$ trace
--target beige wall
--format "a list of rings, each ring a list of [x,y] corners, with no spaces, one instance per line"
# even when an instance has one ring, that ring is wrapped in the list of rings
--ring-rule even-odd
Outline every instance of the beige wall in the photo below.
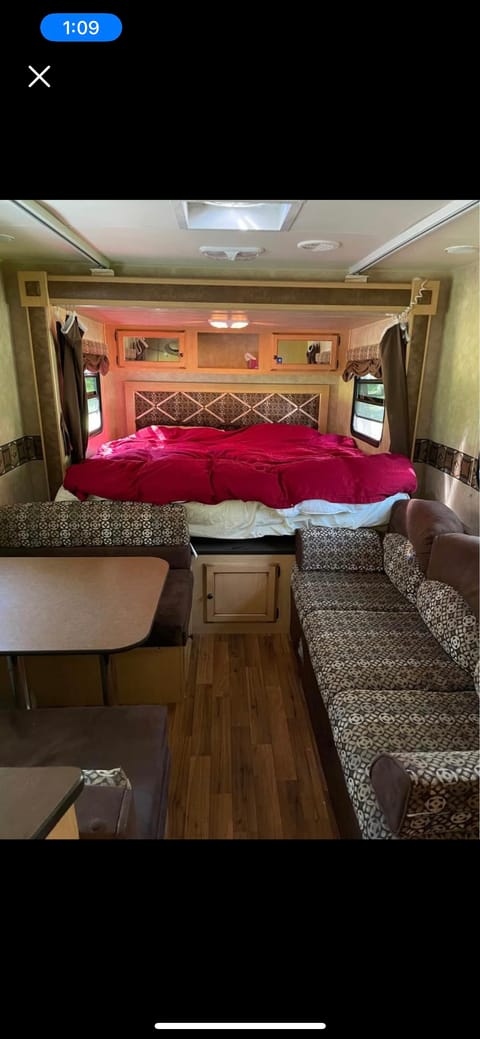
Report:
[[[25,316],[16,305],[18,301],[11,295],[12,280],[8,271],[3,271],[0,264],[0,446],[27,436],[38,435],[40,428],[33,373],[30,344]],[[11,504],[24,501],[41,500],[47,497],[44,465],[43,461],[30,461],[18,466],[0,476],[0,504]]]
[[[37,392],[27,314],[27,310],[20,305],[17,271],[5,265],[4,287],[10,318],[11,338],[14,345],[14,360],[16,371],[16,379],[22,417],[22,430],[25,435],[40,435],[41,427],[37,396]]]
[[[471,455],[478,455],[479,441],[479,307],[478,303],[479,281],[478,263],[456,272],[453,278],[449,304],[446,315],[440,355],[429,353],[428,368],[435,367],[436,373],[428,434],[428,438]]]
[[[0,444],[4,444],[24,435],[25,431],[22,424],[22,415],[18,388],[14,349],[11,331],[9,311],[5,294],[5,289],[3,276],[0,266],[0,363],[1,367],[0,388]]]
[[[443,284],[439,302],[439,314],[433,319],[416,438],[425,438],[475,457],[479,454],[479,268],[477,262],[454,272],[451,284]],[[479,528],[479,492],[458,480],[428,465],[416,465],[419,482],[418,495],[443,501],[458,514],[464,524],[475,533]]]
[[[12,339],[9,310],[6,299],[3,274],[0,266],[0,445],[4,445],[20,438],[26,433],[23,427],[21,406],[17,380],[14,345]],[[0,476],[0,504],[9,504],[18,501],[25,501],[31,498],[32,490],[30,478],[31,463],[26,463]]]

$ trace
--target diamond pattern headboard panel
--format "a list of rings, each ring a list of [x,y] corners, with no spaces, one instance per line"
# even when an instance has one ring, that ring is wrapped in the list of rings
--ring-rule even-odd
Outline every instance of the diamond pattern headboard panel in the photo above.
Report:
[[[173,425],[219,427],[228,426],[247,426],[268,422],[303,425],[326,432],[329,390],[329,385],[261,387],[228,386],[175,384],[125,383],[128,430],[129,434],[149,425]]]

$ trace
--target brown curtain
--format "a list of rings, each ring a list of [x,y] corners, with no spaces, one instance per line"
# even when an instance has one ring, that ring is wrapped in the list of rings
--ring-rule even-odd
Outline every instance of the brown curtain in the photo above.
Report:
[[[63,413],[71,444],[71,458],[74,463],[82,461],[85,457],[88,440],[88,408],[84,377],[84,368],[82,346],[83,332],[76,317],[67,333],[62,332],[62,326],[57,322],[57,333],[63,379]]]
[[[406,352],[406,342],[399,324],[395,324],[387,329],[383,335],[380,344],[380,353],[385,393],[385,400],[390,432],[390,452],[409,456],[409,434],[408,401],[405,356]]]
[[[63,373],[63,351],[60,339],[61,324],[57,322],[55,328],[55,333],[52,332],[52,337],[54,344],[61,409],[60,418],[60,427],[62,436],[65,455],[70,455],[72,450],[72,445],[69,432],[64,418],[65,410],[64,380]]]

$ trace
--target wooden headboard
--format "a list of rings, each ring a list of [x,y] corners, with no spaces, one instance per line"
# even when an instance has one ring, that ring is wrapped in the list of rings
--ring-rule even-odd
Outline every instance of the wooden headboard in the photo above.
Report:
[[[233,426],[249,426],[266,422],[274,422],[307,426],[323,433],[327,431],[329,393],[330,385],[282,385],[275,388],[271,386],[237,384],[230,388],[224,384],[126,382],[125,387],[127,434],[133,433],[144,427],[152,425],[170,425],[218,427]]]

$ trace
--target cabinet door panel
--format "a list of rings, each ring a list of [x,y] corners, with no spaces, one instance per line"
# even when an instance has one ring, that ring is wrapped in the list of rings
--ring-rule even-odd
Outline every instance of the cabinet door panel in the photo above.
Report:
[[[205,566],[205,621],[210,622],[248,621],[255,622],[271,622],[275,621],[276,605],[276,590],[277,568],[275,564],[215,564]]]

